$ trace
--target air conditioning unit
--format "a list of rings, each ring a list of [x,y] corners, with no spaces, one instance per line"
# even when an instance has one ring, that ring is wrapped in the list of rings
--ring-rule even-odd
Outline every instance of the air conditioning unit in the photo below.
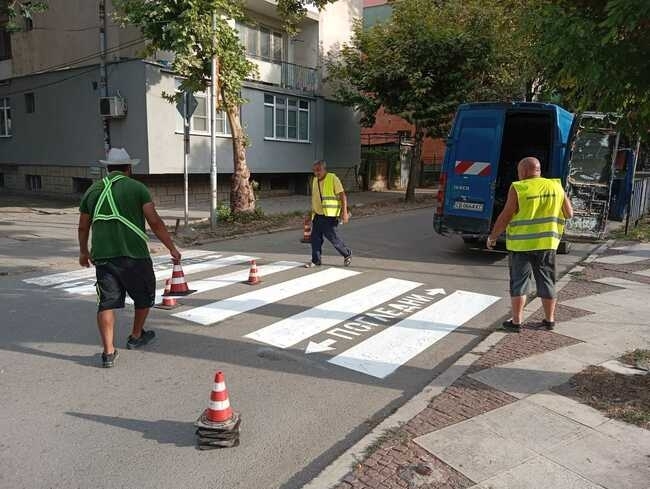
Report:
[[[126,101],[123,97],[113,96],[111,97],[101,97],[99,101],[100,115],[107,118],[121,118],[126,116],[127,112],[127,108]]]

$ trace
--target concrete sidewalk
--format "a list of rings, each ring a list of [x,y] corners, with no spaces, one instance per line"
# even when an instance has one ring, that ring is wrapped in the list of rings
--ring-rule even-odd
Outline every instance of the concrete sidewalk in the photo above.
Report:
[[[563,279],[557,312],[559,323],[554,332],[541,329],[538,323],[542,318],[539,301],[533,301],[526,310],[531,314],[521,334],[495,332],[425,390],[438,395],[422,405],[422,399],[411,401],[420,404],[404,422],[369,436],[372,443],[363,445],[367,457],[342,479],[334,480],[336,462],[307,487],[365,488],[528,489],[650,489],[650,431],[606,417],[598,411],[573,399],[557,393],[557,388],[591,365],[599,366],[621,373],[636,374],[616,360],[624,353],[637,348],[650,349],[650,244],[621,243],[590,258]],[[363,441],[356,448],[358,457]],[[409,411],[408,403],[402,410]]]
[[[257,205],[267,215],[301,212],[308,213],[311,208],[311,197],[306,195],[292,195],[277,197],[261,198],[257,201]],[[354,192],[348,193],[348,201],[351,208],[404,198],[404,191],[391,191],[379,192],[367,191],[365,192]],[[158,212],[168,225],[173,225],[176,219],[184,219],[184,208],[159,206]],[[189,222],[208,219],[210,214],[208,203],[201,206],[192,206],[189,210]],[[435,195],[436,189],[416,189],[416,195]]]

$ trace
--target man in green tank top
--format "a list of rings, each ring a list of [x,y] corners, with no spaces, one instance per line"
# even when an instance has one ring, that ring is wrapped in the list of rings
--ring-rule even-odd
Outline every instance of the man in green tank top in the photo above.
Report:
[[[84,267],[95,266],[97,281],[96,285],[98,306],[97,322],[103,346],[102,367],[113,367],[118,354],[113,343],[115,317],[114,310],[124,308],[126,293],[134,300],[135,313],[132,331],[127,341],[127,349],[140,348],[154,339],[155,331],[143,329],[146,318],[155,300],[156,281],[150,256],[145,221],[157,237],[168,249],[173,259],[180,260],[181,256],[174,244],[162,220],[157,213],[149,192],[145,185],[131,178],[132,167],[141,160],[131,159],[125,149],[111,148],[106,160],[100,161],[107,166],[108,175],[91,186],[81,200],[78,236],[80,248],[79,264]],[[91,250],[87,249],[91,228],[92,232]]]

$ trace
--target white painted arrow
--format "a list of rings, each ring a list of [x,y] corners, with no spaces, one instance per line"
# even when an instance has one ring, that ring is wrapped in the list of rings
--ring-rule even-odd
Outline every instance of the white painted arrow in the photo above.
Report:
[[[331,347],[337,340],[333,339],[327,339],[319,343],[311,341],[308,344],[305,351],[305,354],[316,353],[333,350],[336,349]]]
[[[437,288],[435,289],[429,289],[425,291],[427,295],[433,296],[443,294],[441,295],[445,295],[446,293],[446,291],[442,288]]]

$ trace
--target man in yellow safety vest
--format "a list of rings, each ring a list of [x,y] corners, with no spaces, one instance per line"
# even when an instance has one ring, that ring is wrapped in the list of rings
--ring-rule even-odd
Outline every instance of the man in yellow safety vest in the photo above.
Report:
[[[347,204],[347,198],[340,180],[334,173],[328,173],[325,161],[319,160],[314,163],[313,168],[314,177],[312,181],[312,225],[311,238],[312,260],[304,266],[308,268],[321,265],[321,261],[323,238],[327,239],[344,258],[344,266],[351,266],[351,252],[337,234],[336,229],[340,219],[342,223],[347,223],[349,219]]]
[[[556,293],[555,289],[556,275],[555,256],[563,233],[566,220],[573,216],[573,209],[559,179],[541,178],[541,166],[538,158],[528,157],[520,161],[517,168],[519,181],[512,183],[504,209],[498,217],[487,240],[487,247],[492,249],[501,233],[506,232],[506,247],[509,251],[510,289],[512,308],[512,319],[502,323],[505,330],[520,332],[529,281],[534,277],[538,296],[542,301],[545,317],[542,323],[549,331],[555,327],[555,319]]]
[[[145,231],[145,219],[153,232],[168,249],[173,259],[180,260],[181,255],[174,245],[164,223],[157,213],[149,192],[145,185],[131,178],[132,166],[139,163],[139,159],[131,159],[125,149],[110,148],[107,159],[100,161],[107,166],[108,175],[91,186],[81,200],[78,234],[80,249],[79,264],[84,267],[95,266],[98,310],[97,322],[103,346],[102,366],[106,368],[113,367],[118,355],[113,343],[115,317],[114,309],[124,308],[126,293],[133,299],[135,310],[132,332],[127,341],[127,349],[140,348],[154,339],[155,331],[143,329],[150,307],[155,304],[156,282],[148,244],[148,237]],[[92,231],[91,253],[87,248],[91,227]]]

